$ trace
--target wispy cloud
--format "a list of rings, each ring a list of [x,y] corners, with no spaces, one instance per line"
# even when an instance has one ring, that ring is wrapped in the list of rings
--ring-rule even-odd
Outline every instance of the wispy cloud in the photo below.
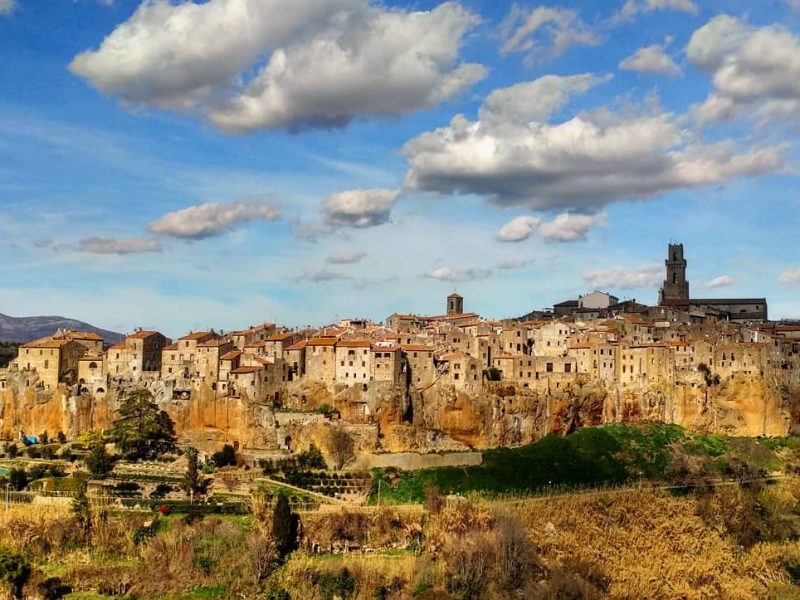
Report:
[[[715,277],[705,284],[706,289],[716,289],[725,287],[729,287],[735,284],[736,282],[734,278],[728,275],[722,275]]]
[[[659,285],[663,279],[663,265],[659,263],[651,263],[637,267],[616,266],[602,269],[587,271],[584,275],[584,281],[591,287],[599,289],[622,289],[652,288]]]
[[[172,212],[151,223],[149,227],[152,232],[161,235],[187,239],[199,239],[219,235],[229,230],[234,226],[257,220],[264,221],[274,221],[280,218],[280,210],[271,204],[252,201],[237,201],[229,203],[208,203]]]
[[[367,253],[363,251],[357,251],[355,252],[336,252],[332,253],[327,257],[326,262],[333,265],[345,265],[358,263],[366,257]]]
[[[162,249],[157,240],[146,238],[108,238],[92,237],[81,241],[78,245],[78,249],[83,252],[98,254],[112,254],[121,255],[143,253],[160,252]]]

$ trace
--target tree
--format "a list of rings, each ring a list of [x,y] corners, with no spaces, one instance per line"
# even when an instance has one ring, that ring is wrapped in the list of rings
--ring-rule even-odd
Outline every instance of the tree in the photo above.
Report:
[[[279,493],[273,513],[272,534],[275,541],[278,553],[283,558],[295,549],[297,530],[297,517],[292,513],[288,498],[282,489]]]
[[[176,450],[175,441],[174,424],[166,412],[160,410],[151,393],[145,389],[139,389],[131,392],[123,399],[118,412],[119,417],[113,424],[109,437],[120,449],[124,453],[134,459],[151,459],[161,454]]]
[[[237,462],[236,459],[236,453],[234,447],[229,444],[225,444],[221,451],[215,452],[212,456],[212,461],[217,468],[222,468],[228,466],[235,466]]]
[[[78,524],[86,535],[90,534],[92,523],[92,518],[91,505],[87,494],[88,486],[87,480],[83,477],[76,477],[76,492],[72,504],[72,511]]]
[[[344,429],[338,428],[332,428],[327,441],[328,450],[336,470],[341,470],[354,456],[354,443],[352,438]]]
[[[17,444],[12,443],[7,446],[5,451],[6,455],[7,458],[11,458],[11,459],[15,458],[18,454],[18,449],[16,445]]]
[[[23,469],[12,468],[9,472],[8,475],[9,482],[13,488],[17,491],[22,491],[27,487],[28,483],[28,477],[26,473]]]
[[[209,481],[201,475],[198,462],[198,453],[195,448],[190,447],[186,450],[187,462],[187,469],[181,482],[181,488],[188,494],[202,494],[206,491]]]
[[[322,454],[317,446],[313,443],[311,443],[308,449],[300,454],[298,458],[300,466],[304,468],[317,469],[326,469],[327,465]]]
[[[50,440],[47,431],[44,431],[40,434],[39,439],[39,443],[42,444],[48,444]]]
[[[89,453],[84,460],[86,467],[94,478],[103,479],[110,473],[114,466],[114,459],[107,451],[104,443],[101,441],[94,444],[91,448]]]

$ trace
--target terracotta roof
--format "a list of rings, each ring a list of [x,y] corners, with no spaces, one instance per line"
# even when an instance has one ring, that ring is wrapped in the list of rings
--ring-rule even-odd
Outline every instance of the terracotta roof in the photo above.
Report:
[[[214,347],[218,348],[222,346],[226,345],[230,343],[229,341],[222,338],[216,338],[204,342],[198,345],[199,347],[210,348],[214,348]]]
[[[265,339],[268,341],[285,341],[291,339],[293,336],[293,334],[289,332],[282,333],[278,333],[270,335]]]
[[[333,337],[320,337],[316,338],[313,338],[307,341],[307,346],[335,346],[337,343],[337,338]]]
[[[242,351],[235,350],[229,352],[222,356],[220,360],[234,360],[238,358],[242,355]]]
[[[174,343],[169,345],[162,348],[162,352],[165,351],[172,351],[179,350],[179,345],[176,343]]]
[[[307,344],[306,340],[301,340],[297,342],[285,348],[284,347],[284,351],[292,351],[301,350],[305,348]]]
[[[126,346],[124,341],[113,345],[109,347],[109,350],[115,350],[126,349]]]
[[[137,331],[127,337],[127,339],[145,339],[160,334],[156,331],[146,330]]]
[[[182,341],[204,341],[211,338],[215,336],[216,334],[209,332],[194,332],[179,338]]]
[[[66,331],[55,335],[54,337],[58,338],[62,337],[66,339],[80,340],[103,341],[103,338],[97,334],[89,332]]]
[[[428,346],[423,344],[404,344],[400,346],[406,352],[410,351],[433,352],[434,348],[432,346]]]
[[[247,329],[233,332],[231,335],[236,336],[246,335],[252,333],[256,333],[268,329],[276,327],[274,323],[266,323],[266,322],[259,325],[251,327]]]
[[[253,374],[263,370],[263,366],[242,366],[230,372],[233,374]]]
[[[265,366],[270,366],[274,365],[274,361],[270,359],[262,357],[255,357],[255,360],[261,364]]]
[[[462,352],[458,351],[459,352],[454,352],[446,354],[440,357],[440,360],[449,362],[455,360],[467,358],[471,358],[470,356]]]
[[[360,339],[352,339],[348,340],[341,340],[336,344],[338,347],[349,348],[369,348],[372,346],[372,342],[370,340]]]

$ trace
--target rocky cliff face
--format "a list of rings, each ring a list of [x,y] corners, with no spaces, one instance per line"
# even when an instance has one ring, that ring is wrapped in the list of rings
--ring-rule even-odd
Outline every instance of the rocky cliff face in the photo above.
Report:
[[[531,390],[501,383],[490,383],[482,394],[473,397],[448,386],[437,385],[421,394],[388,385],[373,385],[367,393],[357,388],[332,390],[318,383],[294,382],[279,390],[279,406],[246,398],[217,398],[211,388],[203,385],[177,400],[168,384],[158,381],[148,384],[160,406],[171,415],[179,435],[199,447],[211,448],[234,441],[244,448],[273,449],[285,447],[295,450],[313,442],[322,445],[330,424],[318,411],[334,410],[352,431],[360,450],[409,451],[461,450],[467,447],[486,448],[531,443],[550,433],[565,435],[581,427],[608,423],[656,420],[680,424],[692,430],[750,436],[783,435],[800,430],[800,390],[779,385],[765,377],[734,377],[708,388],[700,378],[646,386],[605,387],[601,382],[583,379],[561,385],[559,389]],[[112,385],[103,399],[74,395],[64,386],[50,393],[37,392],[30,375],[12,374],[0,396],[0,438],[15,439],[20,429],[35,436],[46,430],[51,436],[61,430],[73,438],[91,427],[108,428],[120,400],[130,386]]]

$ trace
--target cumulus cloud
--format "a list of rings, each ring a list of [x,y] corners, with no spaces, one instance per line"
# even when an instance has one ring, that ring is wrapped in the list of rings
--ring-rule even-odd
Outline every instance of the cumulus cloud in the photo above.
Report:
[[[732,286],[736,283],[733,277],[726,275],[721,275],[712,279],[704,286],[708,289],[715,289],[719,288]]]
[[[408,142],[401,151],[410,164],[404,185],[408,188],[446,194],[478,194],[494,205],[538,210],[555,209],[585,212],[615,201],[653,197],[675,189],[717,185],[742,177],[753,177],[781,170],[784,164],[782,147],[741,149],[731,139],[706,145],[687,132],[681,124],[681,117],[668,113],[619,115],[606,110],[583,113],[560,123],[533,120],[522,123],[513,112],[486,108],[476,122],[458,114],[447,127],[424,133]]]
[[[505,242],[517,242],[525,240],[535,234],[546,240],[562,242],[572,242],[585,239],[591,228],[603,222],[606,216],[602,213],[589,215],[585,214],[562,213],[558,215],[550,222],[544,222],[537,216],[520,216],[506,223],[497,233],[497,240]]]
[[[784,285],[793,285],[800,284],[800,268],[795,268],[784,271],[781,275],[780,278],[780,283]]]
[[[605,221],[605,216],[603,213],[591,215],[582,214],[562,213],[554,218],[552,222],[544,223],[539,227],[538,233],[543,239],[561,242],[571,242],[586,239],[587,235],[591,228]]]
[[[639,14],[661,10],[674,10],[694,14],[698,12],[698,8],[693,0],[627,0],[617,17],[620,20],[629,20]]]
[[[325,224],[330,228],[343,227],[366,228],[384,224],[389,221],[391,210],[399,196],[399,191],[384,189],[361,189],[345,191],[333,194],[324,201],[322,208]]]
[[[665,46],[656,44],[638,49],[634,54],[621,61],[619,65],[620,69],[636,71],[642,73],[662,75],[676,76],[681,74],[681,69],[677,64],[665,51]]]
[[[694,117],[701,124],[717,121],[734,119],[744,114],[756,114],[761,122],[782,121],[800,118],[800,62],[796,59],[800,52],[800,37],[777,25],[755,28],[742,19],[723,14],[716,17],[694,32],[686,49],[687,56],[692,64],[711,73],[714,90],[704,102],[694,108]]]
[[[266,128],[338,127],[361,115],[400,115],[425,109],[452,98],[485,76],[482,65],[460,63],[458,57],[464,34],[478,23],[478,18],[453,1],[445,3],[430,11],[411,12],[371,6],[367,0],[323,0],[288,4],[283,0],[210,0],[204,3],[155,0],[143,3],[131,18],[113,31],[97,49],[78,54],[69,66],[72,72],[87,79],[96,88],[127,103],[201,113],[222,131],[237,133]],[[264,63],[253,78],[245,75],[258,63]]]
[[[198,239],[210,237],[223,233],[236,225],[256,220],[265,221],[274,221],[280,218],[280,212],[276,207],[266,203],[250,201],[237,201],[229,203],[207,203],[169,213],[149,225],[150,231],[162,235],[187,239]]]
[[[161,246],[157,240],[146,238],[110,238],[92,237],[81,241],[78,245],[79,250],[84,252],[98,254],[114,254],[121,255],[141,253],[160,252]]]
[[[539,6],[530,12],[515,4],[503,25],[501,34],[503,41],[501,48],[501,53],[526,53],[526,64],[531,65],[543,58],[556,58],[574,45],[597,46],[600,41],[599,37],[588,27],[574,10],[556,7]]]
[[[359,251],[355,252],[339,252],[333,253],[328,256],[326,261],[328,264],[341,265],[354,264],[359,262],[367,256],[367,253],[363,251]]]
[[[430,269],[424,276],[427,278],[443,281],[466,281],[480,279],[485,279],[491,275],[492,270],[483,268],[473,268],[457,269],[443,266]]]
[[[517,242],[526,240],[537,230],[541,222],[540,218],[533,216],[520,216],[513,219],[501,227],[497,234],[497,239],[504,242]]]
[[[571,96],[584,93],[597,84],[610,80],[610,76],[599,77],[589,73],[570,76],[561,76],[547,75],[531,82],[519,83],[507,88],[497,89],[490,93],[481,107],[479,117],[482,122],[501,125],[505,123],[525,124],[531,121],[547,121],[554,112],[566,104]]]
[[[651,288],[660,285],[663,279],[663,265],[659,263],[652,263],[633,268],[618,266],[602,269],[589,271],[584,274],[584,281],[594,289],[623,289]]]
[[[0,0],[0,15],[9,15],[13,13],[16,7],[16,0]]]

